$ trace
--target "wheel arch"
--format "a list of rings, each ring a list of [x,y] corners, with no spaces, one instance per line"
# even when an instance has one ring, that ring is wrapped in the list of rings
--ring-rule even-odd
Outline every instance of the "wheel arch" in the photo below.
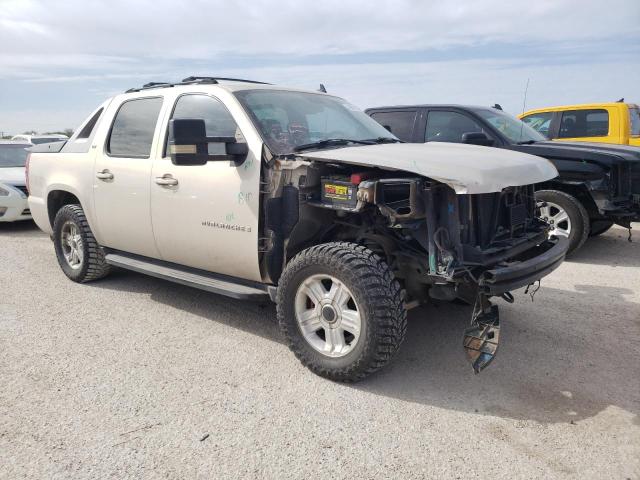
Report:
[[[58,212],[63,206],[73,204],[78,204],[85,210],[78,196],[67,189],[56,188],[58,189],[53,189],[48,192],[46,201],[48,218],[50,226],[52,227],[56,216]]]
[[[590,218],[599,218],[600,216],[598,209],[589,189],[585,183],[566,183],[552,180],[544,183],[536,184],[535,191],[546,190],[554,190],[563,192],[577,199],[587,211]]]
[[[391,259],[391,252],[396,248],[390,238],[380,234],[376,235],[365,232],[366,228],[364,226],[356,227],[349,227],[343,224],[331,222],[329,226],[316,232],[315,235],[307,236],[304,241],[298,242],[292,242],[287,245],[285,256],[286,264],[302,251],[308,248],[334,242],[347,242],[363,246],[371,250],[387,262]]]

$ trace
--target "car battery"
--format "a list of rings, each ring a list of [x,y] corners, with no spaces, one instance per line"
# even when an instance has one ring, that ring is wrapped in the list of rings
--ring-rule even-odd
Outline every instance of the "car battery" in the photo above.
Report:
[[[321,179],[321,202],[326,205],[336,208],[349,209],[355,209],[357,204],[357,187],[350,182],[343,179],[339,179],[334,177],[325,177]]]

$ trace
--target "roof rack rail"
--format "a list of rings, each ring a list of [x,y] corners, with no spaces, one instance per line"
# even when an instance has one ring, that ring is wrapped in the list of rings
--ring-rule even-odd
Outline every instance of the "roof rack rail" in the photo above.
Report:
[[[218,80],[227,81],[236,81],[245,83],[262,84],[269,84],[266,82],[235,78],[222,77],[200,76],[190,76],[182,80],[182,83],[219,83]]]
[[[149,82],[138,88],[131,88],[125,91],[125,93],[130,93],[137,92],[148,89],[159,88],[168,88],[181,85],[200,84],[217,84],[221,81],[234,81],[246,83],[270,85],[269,83],[252,80],[234,78],[222,77],[198,76],[190,76],[185,78],[180,82],[176,83],[162,82]]]
[[[189,76],[181,80],[182,85],[183,84],[198,83],[205,83],[216,84],[218,83],[216,78],[214,77],[192,76]]]
[[[150,88],[162,86],[169,86],[172,84],[168,82],[150,82],[148,83],[143,85],[143,88]]]
[[[131,88],[125,91],[125,93],[130,93],[137,92],[148,89],[159,88],[173,87],[174,85],[168,82],[149,82],[138,88]]]

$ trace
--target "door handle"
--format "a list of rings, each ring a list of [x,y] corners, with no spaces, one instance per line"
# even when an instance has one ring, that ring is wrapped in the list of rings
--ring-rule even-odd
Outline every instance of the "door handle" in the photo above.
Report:
[[[155,179],[155,183],[162,186],[175,186],[179,184],[178,180],[174,178],[169,174],[166,174],[161,177],[156,177]]]
[[[96,176],[98,179],[105,180],[112,180],[114,177],[113,173],[112,173],[107,169],[97,172]]]

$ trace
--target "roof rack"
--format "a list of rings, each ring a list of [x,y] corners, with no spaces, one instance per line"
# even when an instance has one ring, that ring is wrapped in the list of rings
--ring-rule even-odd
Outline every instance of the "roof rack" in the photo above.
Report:
[[[185,78],[180,82],[176,83],[162,82],[150,82],[145,84],[139,88],[131,88],[125,91],[125,93],[131,93],[149,89],[160,88],[168,88],[181,85],[204,84],[217,84],[221,81],[233,81],[246,83],[270,85],[269,83],[252,80],[234,78],[222,77],[198,76],[190,76]]]
[[[246,83],[261,84],[270,84],[265,82],[244,79],[223,77],[196,76],[190,76],[182,80],[182,84],[199,83],[212,83],[214,84],[219,83],[220,80],[225,81],[234,81]]]

